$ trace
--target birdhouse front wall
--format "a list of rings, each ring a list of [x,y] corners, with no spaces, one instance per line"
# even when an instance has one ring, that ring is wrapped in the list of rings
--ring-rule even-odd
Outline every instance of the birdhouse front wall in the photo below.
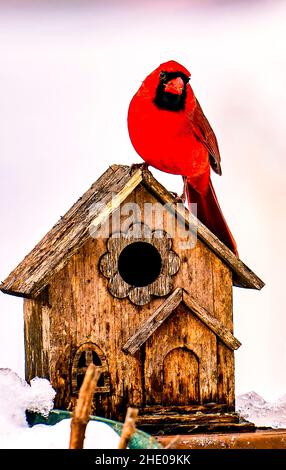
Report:
[[[175,404],[180,405],[199,404],[216,402],[217,398],[217,339],[215,334],[206,327],[186,306],[181,304],[174,311],[166,321],[158,328],[157,332],[147,340],[145,352],[145,369],[146,401],[148,405],[162,403],[166,406]]]
[[[186,234],[185,228],[178,223],[175,238],[171,239],[171,249],[179,258],[178,270],[170,276],[171,289],[165,294],[161,292],[160,297],[147,291],[143,306],[131,301],[128,295],[118,298],[110,288],[111,279],[101,272],[101,261],[108,251],[108,239],[112,234],[126,228],[126,215],[114,217],[107,237],[91,238],[74,254],[63,268],[53,276],[46,291],[35,299],[24,300],[25,322],[26,377],[29,381],[35,374],[49,378],[57,391],[56,407],[67,408],[77,394],[84,372],[89,362],[94,362],[101,368],[102,374],[95,395],[96,413],[108,417],[123,418],[127,404],[143,407],[149,403],[179,403],[188,397],[179,398],[178,388],[169,386],[174,382],[171,371],[183,360],[189,367],[185,381],[192,380],[192,385],[189,389],[189,403],[200,403],[213,402],[234,405],[234,354],[199,320],[183,305],[179,306],[135,354],[125,354],[122,350],[125,343],[151,316],[173,290],[178,287],[185,289],[204,307],[232,331],[232,275],[230,269],[206,246],[199,239],[192,250],[184,245]],[[136,203],[144,214],[144,203],[157,204],[161,202],[141,184],[130,195],[124,203]],[[144,222],[152,232],[158,229],[155,217],[145,215]]]

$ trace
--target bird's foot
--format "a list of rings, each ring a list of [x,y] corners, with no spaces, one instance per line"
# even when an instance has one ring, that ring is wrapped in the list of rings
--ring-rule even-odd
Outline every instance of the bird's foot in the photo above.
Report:
[[[185,204],[186,200],[186,194],[184,190],[182,194],[180,197],[181,201]]]
[[[135,163],[131,164],[130,169],[130,174],[139,169],[142,169],[143,171],[148,169],[149,164],[148,164],[145,162],[141,163]]]
[[[169,192],[174,198],[176,203],[182,203],[182,202],[184,203],[185,201],[183,196],[185,195],[179,196],[176,192],[170,191]]]

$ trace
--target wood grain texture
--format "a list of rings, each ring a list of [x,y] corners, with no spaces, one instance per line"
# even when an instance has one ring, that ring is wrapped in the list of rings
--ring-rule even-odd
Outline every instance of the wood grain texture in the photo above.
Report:
[[[189,350],[182,348],[177,348],[170,351],[165,357],[163,363],[163,381],[162,402],[164,406],[169,405],[173,405],[174,403],[186,405],[186,403],[199,403],[200,396],[199,383],[199,361],[195,354]]]
[[[214,301],[213,310],[214,315],[222,322],[229,331],[233,332],[233,317],[232,278],[232,274],[230,270],[216,258],[212,260],[213,296]],[[227,403],[230,410],[235,410],[235,372],[234,351],[230,350],[222,341],[218,341],[217,346],[218,381],[218,401],[221,403]]]
[[[239,415],[235,413],[216,413],[212,414],[212,413],[206,415],[202,414],[172,414],[170,413],[165,415],[159,414],[139,416],[138,419],[138,425],[147,424],[154,424],[157,422],[161,424],[166,423],[176,422],[192,424],[192,423],[196,425],[199,424],[215,422],[225,423],[226,422],[234,422],[239,423]]]
[[[191,414],[202,413],[206,414],[211,413],[222,413],[228,411],[228,404],[207,403],[203,405],[198,404],[184,405],[167,405],[169,406],[157,405],[146,406],[139,410],[139,414],[145,416],[149,414],[157,414],[155,415],[172,413],[181,414]]]
[[[177,288],[155,311],[145,323],[139,326],[139,327],[135,334],[130,338],[128,340],[123,347],[123,351],[130,354],[134,354],[169,316],[181,302],[183,297],[182,294],[182,289]]]
[[[184,290],[183,295],[183,300],[189,309],[194,312],[199,319],[204,323],[220,338],[222,342],[232,350],[237,349],[241,346],[241,344],[221,322],[216,318],[206,309],[201,306],[188,292]]]
[[[184,389],[183,394],[186,400],[184,405],[190,405],[195,396],[196,403],[198,399],[194,393],[198,380],[200,393],[199,400],[201,404],[216,401],[217,391],[217,358],[216,353],[217,343],[215,334],[206,327],[195,315],[191,314],[189,310],[184,304],[180,304],[161,326],[157,329],[156,333],[147,340],[145,350],[145,369],[144,373],[145,379],[146,401],[146,405],[162,404],[166,399],[170,405],[184,404],[178,401],[177,394],[172,401],[172,396],[165,397],[166,387],[164,390],[164,360],[170,352],[178,348],[182,348],[190,353],[195,355],[198,361],[198,369],[199,380],[196,373],[191,382],[185,379],[180,387]],[[177,357],[175,363],[169,366],[178,370],[180,367],[182,372],[178,378],[180,383],[183,376],[187,377],[189,373],[186,361]]]
[[[231,419],[214,419],[210,422],[207,417],[199,422],[194,421],[190,422],[186,421],[182,422],[180,416],[172,422],[167,421],[163,423],[158,420],[158,422],[148,423],[140,423],[140,429],[153,435],[163,436],[180,434],[179,435],[218,433],[232,433],[255,432],[255,425],[247,421],[241,422],[237,422]]]
[[[134,354],[168,317],[179,304],[183,301],[190,310],[192,312],[217,335],[226,346],[231,349],[238,349],[241,344],[221,322],[207,311],[205,308],[201,307],[197,301],[184,290],[177,288],[160,306],[144,324],[140,326],[136,333],[131,337],[123,347],[123,351],[130,354]]]
[[[207,413],[203,412],[189,413],[180,412],[180,410],[177,412],[166,409],[166,412],[153,412],[153,414],[144,413],[138,416],[138,424],[142,430],[154,434],[165,435],[178,433],[191,434],[197,434],[213,432],[238,432],[255,431],[255,426],[251,423],[241,418],[237,413],[224,411]]]
[[[24,330],[25,352],[25,376],[28,383],[33,378],[37,376],[49,379],[50,375],[49,345],[49,341],[48,337],[49,331],[46,318],[46,306],[43,304],[41,296],[38,300],[31,300],[25,299],[24,304]]]

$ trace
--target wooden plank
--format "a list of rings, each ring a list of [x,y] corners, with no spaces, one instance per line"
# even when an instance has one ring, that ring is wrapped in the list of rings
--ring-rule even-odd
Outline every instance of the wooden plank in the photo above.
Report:
[[[229,268],[217,258],[213,258],[212,262],[214,302],[213,311],[213,315],[221,321],[225,327],[229,329],[233,334],[233,315],[232,311],[233,307],[232,278],[232,274]],[[234,409],[235,403],[235,369],[234,352],[227,347],[224,343],[219,340],[217,343],[217,364],[218,386],[218,401],[221,403],[228,403],[229,407]]]
[[[213,422],[218,423],[239,423],[239,415],[235,413],[213,413],[205,414],[201,413],[193,414],[173,414],[167,414],[139,415],[138,418],[137,423],[139,427],[143,424],[157,424],[163,425],[164,423],[169,424],[175,422],[183,424],[184,423],[197,425],[206,423],[209,424]]]
[[[47,307],[43,304],[40,296],[37,300],[31,299],[24,299],[24,330],[25,352],[25,377],[28,382],[36,376],[43,377],[49,379],[50,375],[49,364],[50,366],[49,355],[49,351],[48,338],[46,337],[47,331],[47,327],[44,315]]]
[[[165,356],[163,364],[163,379],[162,402],[164,406],[175,403],[184,405],[187,403],[198,403],[200,398],[199,381],[199,361],[193,352],[182,348],[176,348],[172,350]]]
[[[189,435],[184,434],[179,436],[179,438],[176,442],[176,449],[219,449],[224,451],[227,449],[251,449],[280,449],[284,449],[285,453],[286,445],[286,430],[280,429],[274,429],[268,430],[257,429],[255,433],[253,429],[249,429],[250,432],[246,432],[246,426],[241,430],[241,426],[235,426],[235,429],[231,432],[222,434],[220,433],[213,434]],[[158,436],[157,439],[164,448],[173,442],[174,435],[167,436]]]
[[[43,345],[42,336],[42,316],[41,305],[34,300],[24,300],[24,321],[25,343],[25,378],[28,383],[36,376],[42,376],[43,370],[42,349]]]
[[[180,303],[182,300],[182,289],[177,288],[155,311],[151,317],[143,324],[139,327],[135,334],[131,336],[121,349],[125,352],[129,354],[133,354],[140,349],[140,348],[146,341],[166,319]]]
[[[229,411],[227,404],[207,403],[203,405],[194,404],[190,405],[175,405],[169,406],[155,405],[147,406],[139,410],[139,415],[158,414],[156,415],[163,414],[171,413],[182,414],[194,414],[199,412],[207,414],[208,413],[218,413],[225,412]]]
[[[196,300],[189,294],[184,290],[183,295],[183,300],[187,307],[196,314],[198,318],[210,328],[222,341],[227,346],[231,349],[238,349],[241,344],[232,334],[228,329],[224,327],[222,323],[218,320],[204,308],[200,306]]]
[[[177,205],[176,208],[176,212],[181,219],[183,221],[187,223],[191,230],[196,231],[200,239],[202,239],[213,252],[218,256],[231,268],[234,273],[234,284],[240,287],[251,288],[260,290],[265,285],[264,282],[237,257],[233,253],[230,249],[225,246],[216,236],[193,215],[187,209]],[[164,203],[175,204],[174,198],[153,176],[148,170],[143,169],[143,183]]]
[[[254,432],[256,429],[254,424],[245,421],[240,423],[232,422],[221,422],[223,423],[215,422],[209,423],[207,422],[199,424],[191,423],[182,423],[178,422],[161,424],[160,423],[146,424],[141,424],[139,428],[146,432],[151,434],[160,436],[164,435],[185,434],[193,434],[220,433],[225,433],[223,432],[231,433]],[[186,441],[188,437],[184,436]]]
[[[217,352],[218,374],[218,400],[221,404],[227,402],[230,409],[235,409],[235,364],[234,351],[230,350],[225,344],[218,340],[217,345]]]

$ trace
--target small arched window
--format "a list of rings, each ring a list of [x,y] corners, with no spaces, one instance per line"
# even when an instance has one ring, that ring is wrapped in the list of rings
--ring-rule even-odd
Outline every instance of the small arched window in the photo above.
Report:
[[[72,390],[73,394],[77,394],[81,386],[88,366],[92,363],[99,369],[101,373],[99,377],[95,393],[106,393],[110,392],[110,383],[108,367],[107,361],[105,355],[97,345],[91,342],[89,342],[81,345],[78,349],[74,357],[72,368]]]

